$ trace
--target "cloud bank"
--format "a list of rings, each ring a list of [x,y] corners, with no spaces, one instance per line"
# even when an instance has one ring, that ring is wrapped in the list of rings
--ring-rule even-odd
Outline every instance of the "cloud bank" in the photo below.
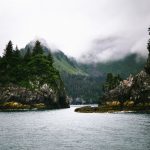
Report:
[[[105,37],[107,38],[97,39],[93,40],[90,50],[89,50],[79,58],[79,61],[85,63],[90,62],[88,63],[94,62],[92,63],[100,62],[104,63],[108,62],[115,61],[122,59],[127,56],[131,54],[137,53],[136,54],[142,57],[147,57],[148,52],[146,49],[146,45],[147,39],[144,39],[144,38],[137,42],[129,38],[117,37]]]
[[[95,61],[105,61],[120,59],[127,55],[129,53],[133,53],[135,52],[145,56],[147,52],[146,48],[146,44],[148,39],[148,34],[147,30],[150,25],[150,10],[149,8],[150,4],[150,0],[62,0],[1,0],[0,4],[0,56],[8,41],[12,40],[14,44],[21,48],[25,46],[29,41],[36,37],[40,37],[46,40],[49,45],[54,45],[68,55],[76,58],[82,61],[92,61],[89,56],[92,56]]]

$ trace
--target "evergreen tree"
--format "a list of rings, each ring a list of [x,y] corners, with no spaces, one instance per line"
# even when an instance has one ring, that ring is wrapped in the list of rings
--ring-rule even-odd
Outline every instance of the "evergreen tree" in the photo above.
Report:
[[[147,48],[149,52],[149,53],[146,65],[145,66],[145,70],[149,75],[150,73],[150,38],[148,42]],[[150,34],[150,28],[148,30],[149,32],[149,36]]]
[[[13,61],[13,45],[11,41],[10,40],[6,46],[6,49],[4,51],[4,55],[2,59],[1,58],[0,66],[0,70],[1,68],[0,73],[0,78],[1,84],[4,84],[9,83],[13,80],[10,80],[14,77],[11,76],[12,69],[13,63],[12,65]]]
[[[108,92],[108,91],[113,89],[119,85],[120,83],[121,80],[122,82],[122,79],[119,74],[117,76],[113,76],[113,74],[112,73],[108,73],[107,76],[106,81],[102,88],[104,92]]]
[[[11,58],[13,53],[13,45],[11,41],[9,41],[7,45],[5,50],[4,51],[4,57],[7,59]]]
[[[19,66],[22,58],[19,50],[17,46],[16,47],[14,51],[13,50],[12,59],[12,63],[14,66],[14,67],[18,65],[19,63]]]
[[[20,58],[21,57],[20,52],[17,46],[16,46],[15,50],[13,52],[14,56]]]
[[[31,89],[39,88],[44,84],[49,84],[52,88],[56,89],[60,88],[61,82],[62,82],[60,78],[59,72],[53,67],[53,59],[51,53],[48,54],[48,56],[44,55],[43,50],[43,48],[38,40],[37,40],[33,49],[33,53],[31,55],[31,49],[28,47],[27,51],[23,59],[21,56],[20,51],[16,45],[16,50],[13,50],[12,42],[10,40],[8,44],[6,47],[4,55],[0,60],[0,85],[14,84],[28,88],[33,88]]]
[[[112,73],[108,73],[107,75],[106,82],[111,82],[113,79],[113,74]]]
[[[49,52],[47,56],[48,61],[52,64],[53,64],[53,58],[51,54],[51,52]]]
[[[37,40],[35,43],[35,45],[33,49],[33,54],[32,52],[33,56],[34,56],[38,54],[43,54],[43,49],[41,45],[40,41]]]
[[[22,62],[22,58],[20,52],[20,51],[16,45],[15,51],[14,49],[13,54],[11,59],[12,61],[11,62],[10,75],[11,81],[13,84],[17,84],[20,80],[20,78],[22,78],[20,73],[22,72],[23,67]]]
[[[29,61],[32,55],[30,47],[28,47],[26,52],[24,56],[24,59],[25,63]]]

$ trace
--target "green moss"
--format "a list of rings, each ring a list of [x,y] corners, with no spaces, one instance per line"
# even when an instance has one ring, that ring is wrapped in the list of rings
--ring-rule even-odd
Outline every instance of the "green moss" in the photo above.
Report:
[[[29,105],[20,103],[13,101],[11,102],[6,102],[2,104],[0,104],[0,109],[3,110],[30,110],[35,109],[39,110],[46,109],[46,105],[44,103],[40,103],[32,105]]]
[[[23,104],[13,101],[11,102],[6,102],[0,105],[1,108],[4,109],[30,109],[30,105]]]
[[[124,102],[123,106],[124,104],[124,107],[133,107],[135,105],[134,101],[129,100],[129,101]]]
[[[39,104],[34,104],[33,107],[39,109],[46,109],[46,105],[43,103],[37,103]]]

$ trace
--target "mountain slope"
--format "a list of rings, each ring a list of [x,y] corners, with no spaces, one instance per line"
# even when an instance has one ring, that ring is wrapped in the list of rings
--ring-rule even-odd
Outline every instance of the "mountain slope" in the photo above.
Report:
[[[70,58],[63,53],[62,51],[58,50],[53,51],[49,48],[48,47],[43,45],[44,50],[47,55],[50,50],[52,54],[54,61],[54,67],[59,70],[61,77],[64,82],[65,88],[68,95],[68,96],[72,97],[76,104],[76,100],[80,101],[82,104],[82,99],[86,101],[88,103],[97,102],[100,94],[101,94],[102,90],[102,85],[106,77],[107,73],[111,72],[115,75],[120,73],[121,77],[126,78],[131,72],[131,74],[135,74],[140,71],[143,67],[146,61],[147,60],[141,57],[140,57],[136,54],[132,54],[128,56],[121,60],[105,63],[93,63],[89,64],[77,62],[74,58]],[[32,45],[28,44],[23,51],[25,53],[26,49],[27,50],[28,46],[32,47]]]
[[[86,77],[87,73],[78,66],[78,64],[74,58],[70,58],[66,56],[63,52],[57,49],[57,50],[52,51],[48,46],[42,45],[44,50],[44,53],[47,54],[50,52],[51,52],[54,60],[54,67],[59,70],[60,73],[64,73],[63,72],[73,75],[85,75]],[[30,48],[32,52],[33,45],[34,47],[34,43],[32,40],[30,43],[26,45],[24,49],[21,50],[23,55],[25,54],[28,48]]]
[[[68,58],[63,52],[59,50],[59,51],[54,52],[52,53],[54,60],[54,66],[61,72],[65,72],[72,75],[87,75],[87,73],[82,70],[78,65],[75,60]]]
[[[138,56],[138,54],[131,54],[127,56],[124,59],[116,61],[104,63],[88,64],[82,64],[80,65],[83,70],[89,74],[92,75],[96,76],[102,74],[104,75],[111,72],[111,73],[115,74],[119,74],[124,78],[125,78],[130,74],[135,74],[140,71],[143,67],[146,61],[146,59],[142,57]]]
[[[127,77],[130,74],[135,74],[140,71],[143,67],[146,61],[144,58],[140,57],[136,54],[133,54],[129,55],[122,60],[117,61],[108,63],[106,64],[98,64],[98,69],[99,67],[102,71],[103,69],[103,72],[107,73],[111,72],[115,74],[119,74],[123,77]]]

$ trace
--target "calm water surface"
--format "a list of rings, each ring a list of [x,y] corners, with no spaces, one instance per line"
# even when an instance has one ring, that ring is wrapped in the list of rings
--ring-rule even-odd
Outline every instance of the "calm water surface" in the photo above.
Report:
[[[14,112],[0,112],[0,150],[150,150],[150,114],[144,114],[122,113],[117,114],[103,113],[93,113],[89,114],[77,113],[74,112],[75,106],[73,106],[69,109],[67,109],[44,111]]]

